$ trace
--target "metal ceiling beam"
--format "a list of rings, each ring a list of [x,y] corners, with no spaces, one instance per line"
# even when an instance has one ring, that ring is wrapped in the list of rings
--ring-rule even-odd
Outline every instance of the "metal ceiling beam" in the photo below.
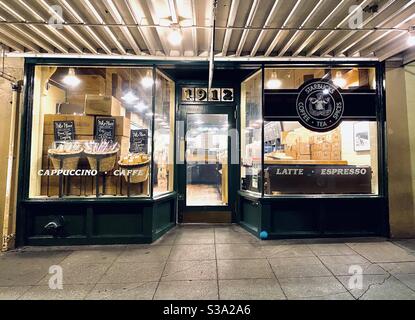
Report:
[[[339,46],[352,36],[358,32],[359,31],[351,31],[342,37],[327,48],[322,52],[321,56],[324,56],[333,51]],[[398,1],[396,0],[389,0],[384,6],[379,9],[379,11],[374,14],[370,16],[364,21],[363,22],[362,27],[365,27],[375,19],[381,15],[389,8],[395,3]]]
[[[150,0],[145,0],[145,2],[147,5],[151,17],[150,17],[153,22],[159,20],[159,18],[154,7],[154,5],[152,1]],[[170,53],[169,47],[166,45],[165,40],[164,38],[163,40],[158,27],[156,27],[156,33],[159,41],[162,46],[163,50],[165,55],[168,56]]]
[[[75,51],[79,53],[83,53],[83,50],[76,44],[70,40],[59,30],[53,25],[46,25],[47,29],[57,37],[60,39]],[[46,23],[46,19],[43,17],[35,10],[28,4],[22,0],[18,0],[21,5],[26,9],[30,12],[29,13],[37,19],[44,23]],[[45,0],[37,0],[38,3],[47,11],[52,15],[58,18],[63,24],[64,20],[53,10],[49,11],[49,7],[48,6],[44,1]]]
[[[177,10],[175,0],[168,0],[169,9],[171,14],[172,23],[176,25],[180,25],[179,17],[177,13]],[[180,46],[180,55],[183,55],[183,43],[180,43],[179,48]],[[183,36],[182,32],[179,28],[179,32],[182,34],[182,38]]]
[[[108,54],[112,54],[111,50],[98,35],[90,26],[84,26],[85,29],[89,34],[102,49]],[[78,13],[68,2],[67,0],[58,0],[61,5],[73,16],[75,20],[82,24],[85,24],[85,21]]]
[[[261,0],[254,0],[254,1],[251,7],[249,14],[245,23],[245,28],[247,28],[251,26],[253,22],[256,13],[258,9],[259,4]],[[246,41],[249,31],[250,30],[246,29],[243,32],[238,45],[236,52],[236,56],[240,56]]]
[[[301,52],[310,42],[313,38],[317,32],[317,30],[325,25],[327,21],[329,21],[337,12],[340,8],[342,8],[346,0],[340,0],[340,1],[334,9],[329,12],[324,20],[317,26],[316,30],[313,31],[302,43],[293,54],[294,57],[298,56]]]
[[[348,55],[352,56],[367,48],[380,40],[392,32],[393,31],[387,31],[378,36],[374,33],[377,31],[372,31],[363,35],[356,41],[353,44],[342,50],[342,52],[348,51]],[[386,25],[391,25],[398,28],[406,23],[410,20],[415,16],[414,12],[415,6],[415,0],[411,0],[408,4],[403,7],[397,12],[379,25],[377,27],[382,27]]]
[[[9,31],[6,26],[2,26],[4,27],[0,28],[0,32],[9,38],[15,40],[23,46],[23,48],[26,48],[31,51],[36,53],[40,52],[40,48],[37,48],[27,41],[20,36],[20,33],[18,34]],[[24,49],[23,52],[25,51]]]
[[[125,3],[128,9],[130,14],[137,25],[141,24],[141,20],[142,18],[138,13],[139,8],[137,7],[139,4],[138,2],[134,2],[131,0],[125,0]],[[153,39],[150,40],[148,36],[146,35],[144,30],[140,27],[136,27],[141,36],[145,44],[151,55],[156,55],[155,45]]]
[[[25,33],[19,28],[11,24],[6,26],[2,26],[1,31],[2,29],[2,33],[9,37],[9,38],[18,40],[24,47],[31,51],[36,52],[40,52],[40,47],[42,46],[37,47],[33,45],[30,41],[33,40],[32,38]],[[5,21],[4,17],[0,16],[0,21]],[[14,33],[9,32],[9,28],[15,31]],[[27,39],[31,39],[28,42]],[[25,37],[26,34],[26,39]],[[51,52],[53,51],[52,49]]]
[[[71,26],[65,26],[64,28],[67,30],[81,43],[91,52],[95,54],[97,54],[97,50],[87,41],[86,40],[84,36],[80,34]],[[61,16],[57,14],[53,8],[43,0],[37,0],[40,5],[49,13],[53,16],[61,23],[65,23],[65,20]],[[77,46],[71,41],[69,41],[60,31],[59,33],[63,37],[64,37],[66,42],[72,46],[75,46],[74,50],[78,51],[78,47],[83,53],[83,50]],[[43,18],[43,19],[46,23],[46,19]]]
[[[10,48],[11,48],[16,51],[24,52],[25,51],[23,45],[22,45],[15,40],[4,33],[2,29],[0,29],[0,44],[5,45]]]
[[[27,25],[31,30],[35,32],[35,34],[41,36],[41,38],[46,40],[51,44],[57,49],[64,53],[69,53],[69,50],[61,45],[61,44],[57,42],[52,38],[40,29],[39,27],[31,25]],[[25,21],[26,19],[18,13],[12,8],[8,5],[2,0],[0,0],[0,6],[4,8],[8,14],[12,15],[12,16],[21,21]]]
[[[105,23],[105,22],[94,6],[90,1],[91,0],[81,0],[81,2],[85,8],[89,11],[100,24],[103,25],[105,31],[111,40],[116,46],[120,53],[124,55],[127,54],[126,50],[111,30]]]
[[[280,39],[280,37],[283,31],[281,30],[279,30],[264,55],[266,56],[270,56],[273,51],[278,43]],[[296,11],[300,6],[303,0],[297,0],[297,1],[294,6],[291,10],[289,14],[283,23],[283,27],[287,25]]]
[[[27,48],[31,49],[33,48],[35,52],[40,50],[40,48],[41,48],[50,53],[54,51],[53,47],[50,46],[42,41],[41,41],[34,37],[30,34],[26,32],[21,28],[12,24],[7,24],[6,28],[7,27],[9,27],[15,31],[17,35],[20,35],[28,39],[39,47],[39,48],[36,48],[26,41],[25,43],[27,44]],[[0,21],[6,21],[5,17],[0,16]]]
[[[299,29],[303,29],[304,27],[308,22],[314,15],[318,10],[325,0],[319,0],[319,1],[310,12],[306,18],[304,19],[299,28]],[[300,34],[301,30],[297,30],[294,34],[289,40],[286,44],[281,50],[278,55],[279,57],[283,56],[295,41],[298,35]]]
[[[210,44],[209,67],[209,79],[208,84],[209,92],[212,87],[214,72],[215,57],[214,53],[215,37],[215,28],[216,20],[217,4],[218,0],[210,0],[212,1],[212,5],[211,26],[211,40]]]
[[[386,36],[382,38],[382,41],[379,41],[375,43],[366,49],[363,50],[359,53],[363,54],[368,55],[375,53],[385,47],[389,46],[390,43],[395,41],[397,39],[401,38],[406,35],[409,35],[409,32],[405,31],[407,32],[402,32],[398,34],[389,34],[386,38]],[[409,30],[409,26],[408,24],[408,28]]]
[[[336,25],[335,29],[340,28],[351,18],[360,10],[364,10],[363,9],[371,0],[364,0],[363,2],[355,6],[355,7],[351,12],[349,9],[349,14]],[[318,41],[316,45],[311,49],[307,52],[306,56],[311,56],[320,48],[321,48],[326,41],[335,34],[335,31],[331,31],[322,39]]]
[[[233,25],[235,22],[236,17],[240,2],[240,0],[231,0],[230,12],[229,12],[227,24],[228,27]],[[222,56],[227,56],[227,54],[233,29],[227,29],[225,33],[224,42],[223,40]]]
[[[385,46],[377,51],[375,53],[377,57],[378,57],[380,61],[383,61],[401,52],[403,52],[412,47],[413,46],[408,43],[408,38],[410,37],[409,33],[403,33],[397,36],[394,36],[394,39]]]
[[[197,28],[192,28],[192,38],[193,50],[194,56],[198,56],[198,41]],[[191,0],[192,17],[193,21],[193,25],[196,26],[197,24],[197,16],[196,5],[195,0]]]
[[[120,24],[125,25],[124,19],[123,18],[120,13],[120,12],[113,2],[113,0],[104,0],[105,7],[106,7],[113,18],[116,22]],[[141,50],[138,45],[130,31],[127,26],[122,26],[124,27],[120,27],[120,29],[124,36],[127,40],[134,52],[138,55],[142,53]]]
[[[276,10],[280,0],[275,0],[273,5],[267,18],[264,24],[264,28],[266,28],[270,27],[272,20],[273,20],[276,13]],[[253,56],[255,56],[267,32],[267,30],[261,30],[260,34],[259,35],[256,40],[252,50],[251,51],[250,55]]]

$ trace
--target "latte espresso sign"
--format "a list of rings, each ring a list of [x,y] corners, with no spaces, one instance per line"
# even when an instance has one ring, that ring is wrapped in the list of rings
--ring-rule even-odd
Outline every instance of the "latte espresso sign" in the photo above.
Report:
[[[327,80],[320,79],[316,79],[305,84],[300,88],[300,92],[297,99],[296,107],[300,122],[303,126],[312,131],[323,132],[329,131],[335,128],[340,124],[344,110],[344,101],[342,96],[337,87]]]

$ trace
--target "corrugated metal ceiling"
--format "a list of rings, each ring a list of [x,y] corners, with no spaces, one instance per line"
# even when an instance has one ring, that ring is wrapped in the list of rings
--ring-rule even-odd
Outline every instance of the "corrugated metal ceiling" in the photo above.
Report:
[[[22,53],[128,55],[150,57],[208,57],[213,21],[213,0],[0,0],[0,41],[8,51]],[[408,41],[410,27],[415,25],[415,0],[218,0],[214,49],[217,57],[365,57],[375,57],[382,60],[398,55],[404,56],[414,54]],[[183,36],[183,41],[178,45],[173,45],[168,41],[173,25]],[[360,28],[355,29],[354,24],[361,8],[363,13]]]

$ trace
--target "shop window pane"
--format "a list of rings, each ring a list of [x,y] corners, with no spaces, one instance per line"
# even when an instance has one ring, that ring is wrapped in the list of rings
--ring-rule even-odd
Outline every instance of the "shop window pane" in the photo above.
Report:
[[[376,89],[376,83],[375,68],[343,68],[325,69],[321,68],[299,69],[266,68],[265,71],[265,89],[277,90],[282,89],[297,89],[306,82],[313,79],[329,79],[333,81],[333,83],[342,89],[349,90],[353,90]]]
[[[241,100],[241,178],[242,190],[245,190],[255,192],[262,192],[262,183],[260,180],[262,169],[262,148],[261,144],[262,136],[262,71],[260,71],[242,83]]]
[[[174,103],[174,94],[175,90],[174,83],[157,71],[156,82],[156,92],[154,144],[154,174],[153,178],[154,194],[155,196],[174,190]]]
[[[29,193],[30,198],[43,197],[94,197],[98,195],[104,197],[145,197],[150,195],[149,188],[151,162],[152,94],[153,70],[149,68],[64,67],[50,66],[38,66],[35,70],[32,123],[30,188]]]
[[[265,122],[265,194],[270,195],[299,194],[378,194],[378,156],[377,123],[373,121],[343,121],[338,128],[326,133],[316,133],[302,127],[300,123],[291,121],[285,122]]]

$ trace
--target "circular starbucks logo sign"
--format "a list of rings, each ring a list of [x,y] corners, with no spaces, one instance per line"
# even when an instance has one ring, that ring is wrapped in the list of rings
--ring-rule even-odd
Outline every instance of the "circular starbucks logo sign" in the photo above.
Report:
[[[309,130],[321,132],[329,131],[335,128],[340,124],[344,110],[344,101],[342,96],[335,85],[325,80],[314,80],[303,85],[297,99],[296,106],[297,112],[300,119],[300,123]]]

